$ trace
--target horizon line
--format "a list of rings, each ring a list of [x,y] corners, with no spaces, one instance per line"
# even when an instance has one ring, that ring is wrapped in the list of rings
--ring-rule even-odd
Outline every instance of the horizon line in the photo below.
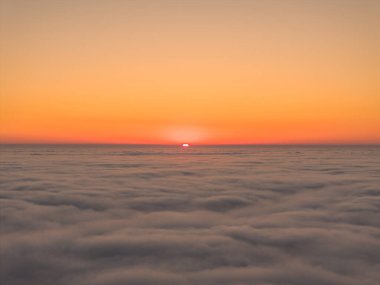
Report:
[[[190,143],[190,146],[380,146],[380,142],[378,143],[222,143],[208,144],[202,143],[198,144],[194,143]],[[0,141],[0,146],[27,146],[48,145],[53,146],[58,145],[65,146],[63,145],[72,146],[181,146],[183,143],[79,143],[81,142],[76,143],[54,142],[50,143],[46,142],[38,143],[33,142],[25,143],[1,143]]]

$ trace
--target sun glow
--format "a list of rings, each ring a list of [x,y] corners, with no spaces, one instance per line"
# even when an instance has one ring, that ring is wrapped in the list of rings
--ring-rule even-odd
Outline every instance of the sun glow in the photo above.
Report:
[[[183,143],[182,146],[184,148],[188,148],[190,145],[187,143]]]
[[[163,130],[163,139],[173,143],[179,143],[184,144],[188,144],[196,142],[200,142],[204,141],[207,137],[206,135],[206,131],[198,127],[180,126],[176,127],[170,127]],[[189,143],[184,143],[182,142],[186,141]]]

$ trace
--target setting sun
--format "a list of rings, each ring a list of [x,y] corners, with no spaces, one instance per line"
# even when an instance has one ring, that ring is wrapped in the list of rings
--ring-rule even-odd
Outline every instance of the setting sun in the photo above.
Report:
[[[0,279],[4,285],[150,285],[154,284],[177,285],[378,285],[380,278],[380,79],[380,0],[33,0],[0,0],[0,262]]]

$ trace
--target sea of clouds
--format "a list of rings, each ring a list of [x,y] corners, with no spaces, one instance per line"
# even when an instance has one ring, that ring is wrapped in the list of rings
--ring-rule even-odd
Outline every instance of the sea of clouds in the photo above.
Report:
[[[11,285],[161,285],[252,285],[380,285],[380,147],[243,147],[194,147],[185,150],[176,147],[152,146],[1,146],[0,223],[0,279],[2,284]]]

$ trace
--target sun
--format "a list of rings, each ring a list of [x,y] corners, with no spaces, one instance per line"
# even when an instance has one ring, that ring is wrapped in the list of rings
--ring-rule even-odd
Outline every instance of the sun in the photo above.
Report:
[[[183,143],[182,146],[184,148],[188,148],[190,145],[187,143]]]

